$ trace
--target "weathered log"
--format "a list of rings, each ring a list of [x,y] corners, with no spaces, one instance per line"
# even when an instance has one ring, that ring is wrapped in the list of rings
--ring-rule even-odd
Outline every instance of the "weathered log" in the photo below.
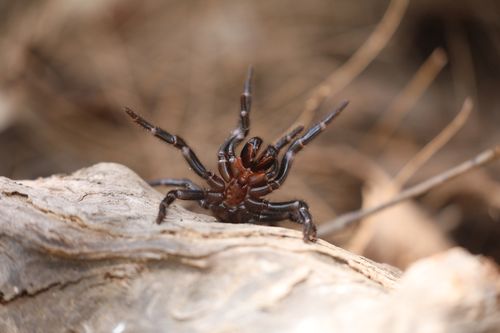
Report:
[[[493,263],[473,257],[462,250],[453,250],[415,264],[401,279],[399,271],[348,252],[323,241],[313,244],[303,243],[301,232],[275,227],[218,223],[212,217],[191,213],[173,204],[163,225],[154,224],[161,195],[126,167],[115,164],[104,163],[67,175],[59,175],[32,181],[16,181],[0,177],[0,332],[346,332],[490,332],[499,327],[499,276]]]

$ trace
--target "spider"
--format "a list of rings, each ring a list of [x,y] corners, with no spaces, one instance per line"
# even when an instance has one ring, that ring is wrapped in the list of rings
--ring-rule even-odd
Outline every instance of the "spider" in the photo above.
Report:
[[[321,121],[313,126],[301,136],[296,138],[303,130],[304,126],[298,126],[260,152],[263,141],[260,137],[249,138],[238,156],[234,150],[247,136],[250,128],[249,114],[251,109],[251,87],[253,68],[249,67],[240,101],[240,116],[238,125],[220,147],[218,154],[218,175],[206,169],[194,152],[180,136],[173,135],[149,122],[129,108],[125,108],[125,112],[131,117],[133,121],[152,133],[156,137],[180,150],[187,162],[196,174],[206,181],[208,188],[203,188],[188,179],[174,179],[166,178],[150,182],[150,186],[176,186],[182,188],[169,191],[160,204],[156,221],[159,225],[164,219],[169,205],[176,199],[197,201],[204,209],[210,209],[218,220],[229,223],[246,223],[274,225],[279,221],[288,219],[303,225],[303,238],[305,242],[317,240],[316,229],[306,202],[299,200],[280,202],[270,202],[262,198],[280,187],[287,178],[295,155],[324,130],[329,123],[347,106],[348,102],[344,101]],[[286,152],[279,162],[279,152],[289,144]]]

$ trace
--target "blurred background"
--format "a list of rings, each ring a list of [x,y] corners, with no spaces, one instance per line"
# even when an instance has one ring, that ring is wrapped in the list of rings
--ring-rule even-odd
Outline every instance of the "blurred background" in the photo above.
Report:
[[[405,188],[451,168],[500,142],[500,3],[496,1],[448,0],[419,1],[355,0],[272,0],[268,1],[192,0],[116,0],[82,1],[75,0],[17,1],[0,0],[0,175],[22,180],[68,172],[103,161],[123,163],[146,179],[162,177],[188,177],[200,183],[178,151],[158,141],[129,121],[121,109],[128,105],[154,123],[186,139],[207,166],[216,170],[216,151],[237,123],[240,95],[247,66],[253,63],[255,72],[251,136],[262,136],[268,143],[277,137],[307,109],[308,101],[320,101],[321,107],[311,116],[318,119],[344,98],[351,102],[348,108],[317,140],[300,153],[285,186],[271,197],[276,200],[306,199],[317,224],[325,223],[340,214],[383,202]],[[461,177],[407,203],[402,204],[328,237],[329,241],[379,261],[403,268],[417,258],[457,245],[500,261],[500,166],[498,162]],[[435,149],[426,163],[408,163],[454,119],[460,123],[442,149]],[[466,109],[456,118],[467,95],[475,104],[469,116]],[[187,208],[199,211],[198,207],[182,202]]]

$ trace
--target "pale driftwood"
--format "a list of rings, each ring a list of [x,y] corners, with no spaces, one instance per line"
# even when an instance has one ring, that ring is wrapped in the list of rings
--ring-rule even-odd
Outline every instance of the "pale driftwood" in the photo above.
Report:
[[[130,170],[117,164],[99,164],[67,176],[60,175],[33,181],[14,181],[0,177],[0,332],[349,332],[491,332],[499,323],[498,301],[499,297],[498,273],[491,263],[480,261],[460,250],[455,250],[422,262],[413,267],[399,280],[399,272],[321,241],[316,244],[304,244],[300,232],[279,228],[249,225],[222,224],[207,216],[194,214],[174,205],[163,225],[153,224],[161,196]]]

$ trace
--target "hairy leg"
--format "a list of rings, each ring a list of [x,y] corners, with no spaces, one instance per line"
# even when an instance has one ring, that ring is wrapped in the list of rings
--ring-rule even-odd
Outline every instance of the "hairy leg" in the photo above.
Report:
[[[286,153],[283,157],[278,171],[274,179],[267,184],[259,187],[255,187],[250,190],[250,195],[257,197],[263,196],[279,188],[284,182],[290,170],[295,155],[323,131],[332,120],[347,106],[348,102],[343,102],[322,121],[318,123],[307,131],[304,135],[294,141],[289,147]]]
[[[257,172],[261,171],[265,172],[267,169],[272,168],[266,174],[266,180],[273,179],[279,168],[279,164],[277,159],[279,154],[280,150],[293,140],[303,129],[303,126],[298,126],[279,139],[275,144],[270,145],[256,158],[252,162],[252,170],[257,171]]]
[[[168,192],[163,200],[161,201],[158,214],[156,221],[157,224],[160,224],[163,220],[165,218],[167,209],[173,201],[177,199],[186,200],[191,200],[201,202],[215,203],[215,202],[223,200],[223,194],[219,192],[214,192],[210,191],[177,189]]]
[[[148,184],[153,187],[160,186],[176,186],[181,187],[192,190],[202,190],[202,188],[198,185],[188,179],[179,179],[167,178],[163,178],[161,179],[156,179],[148,181]]]
[[[251,212],[260,217],[261,221],[267,219],[271,220],[274,218],[283,217],[283,213],[288,214],[287,218],[295,222],[303,225],[303,234],[304,240],[314,242],[317,238],[317,229],[313,222],[307,204],[303,201],[298,200],[294,201],[278,202],[271,202],[264,200],[252,198],[248,198],[245,202],[245,207]]]
[[[276,226],[278,222],[282,221],[287,220],[291,217],[289,212],[278,212],[276,213],[259,214],[253,213],[249,214],[249,218],[248,223],[254,224],[265,225]]]
[[[205,168],[194,152],[181,137],[169,133],[159,127],[153,125],[127,107],[125,111],[132,119],[136,123],[152,133],[156,137],[163,141],[172,145],[176,148],[182,151],[183,156],[193,170],[201,177],[206,180],[210,187],[215,190],[223,191],[225,187],[224,181],[219,177]]]
[[[250,127],[250,120],[249,116],[251,109],[251,83],[253,75],[253,68],[250,66],[248,70],[247,77],[244,84],[244,88],[240,98],[240,119],[237,127],[225,141],[221,146],[218,152],[218,166],[219,172],[226,182],[230,180],[230,164],[235,157],[235,148],[248,134]]]

